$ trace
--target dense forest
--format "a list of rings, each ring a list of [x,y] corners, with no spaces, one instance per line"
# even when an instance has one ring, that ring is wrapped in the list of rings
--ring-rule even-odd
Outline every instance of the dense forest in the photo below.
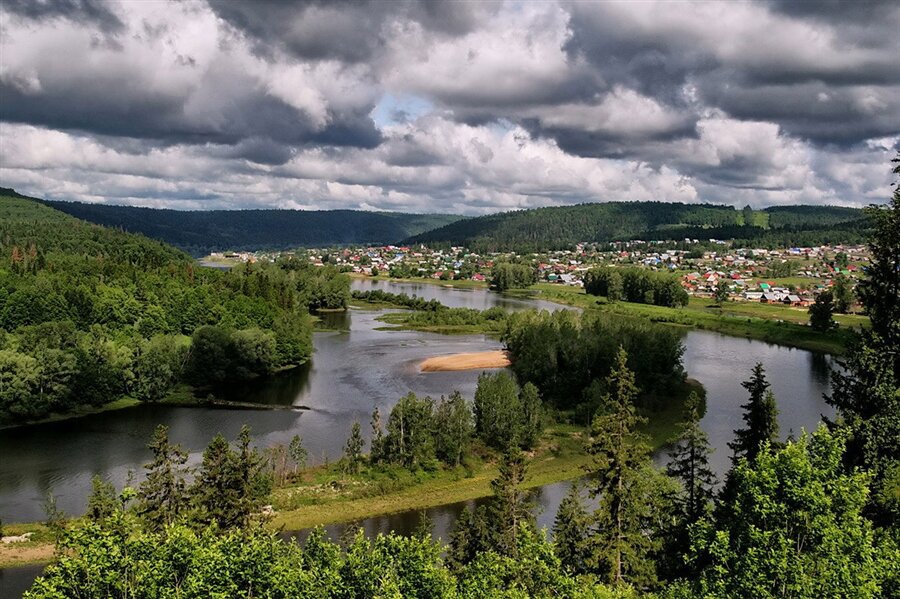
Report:
[[[67,202],[46,202],[52,208],[90,222],[144,235],[163,241],[198,257],[222,250],[272,250],[300,247],[322,247],[338,245],[394,243],[416,234],[460,220],[460,216],[440,214],[417,214],[352,210],[228,210],[188,211]]]
[[[227,272],[197,267],[188,255],[155,240],[80,221],[38,202],[16,197],[1,197],[0,202],[0,408],[0,424],[12,424],[99,406],[122,398],[158,402],[179,384],[188,383],[200,388],[263,375],[307,361],[311,353],[311,320],[307,312],[321,308],[344,308],[349,297],[349,278],[330,267],[318,268],[291,259],[268,265],[246,265]]]
[[[534,209],[495,214],[456,222],[412,237],[406,241],[415,243],[462,245],[480,251],[517,251],[565,249],[581,242],[602,243],[617,240],[642,239],[737,239],[764,244],[822,243],[826,241],[860,241],[867,226],[863,211],[851,208],[802,206],[776,207],[758,211],[747,208],[740,210],[728,206],[649,202],[620,203],[608,203]]]

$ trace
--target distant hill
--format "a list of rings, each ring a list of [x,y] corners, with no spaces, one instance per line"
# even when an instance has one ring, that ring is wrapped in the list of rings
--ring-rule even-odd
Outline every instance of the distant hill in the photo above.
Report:
[[[196,256],[201,256],[213,251],[234,250],[284,249],[301,246],[320,247],[335,245],[394,243],[423,232],[460,220],[462,216],[441,214],[413,214],[348,210],[320,211],[276,210],[234,210],[186,211],[66,202],[46,202],[48,206],[81,219],[164,241]]]
[[[408,238],[406,243],[421,243],[462,245],[483,251],[564,249],[580,242],[603,242],[634,239],[681,239],[685,238],[757,240],[776,245],[844,241],[851,242],[859,239],[866,223],[864,213],[859,209],[836,207],[794,206],[770,208],[749,214],[730,206],[652,202],[612,202],[607,203],[533,209],[496,214],[455,222]],[[751,216],[751,225],[745,225],[745,216]]]

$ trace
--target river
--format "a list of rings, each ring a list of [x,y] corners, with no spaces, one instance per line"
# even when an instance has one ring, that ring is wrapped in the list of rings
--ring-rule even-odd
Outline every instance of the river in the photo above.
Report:
[[[372,411],[377,406],[385,416],[395,401],[408,391],[436,397],[458,389],[467,398],[473,397],[478,371],[419,373],[417,363],[429,356],[500,348],[499,341],[482,335],[450,336],[408,331],[379,331],[378,312],[356,311],[326,315],[326,323],[336,330],[315,333],[312,363],[266,381],[232,389],[228,398],[295,408],[267,410],[147,405],[0,433],[0,519],[9,523],[43,519],[42,501],[51,492],[64,512],[83,513],[92,475],[99,474],[121,487],[150,457],[145,445],[159,423],[169,425],[171,438],[190,452],[190,462],[198,463],[202,451],[216,431],[234,439],[243,423],[250,425],[258,446],[287,443],[295,433],[302,435],[313,463],[339,456],[353,421],[361,421],[366,432]],[[688,375],[703,384],[707,392],[707,412],[701,423],[716,450],[712,458],[713,469],[722,474],[728,467],[733,429],[741,425],[741,404],[747,400],[741,384],[757,361],[764,364],[779,406],[782,436],[814,428],[822,415],[834,413],[821,398],[827,392],[831,358],[820,354],[702,331],[687,331],[684,337],[684,365]],[[398,283],[385,280],[354,280],[353,289],[378,289],[436,299],[452,307],[523,309],[561,309],[550,302],[507,298],[482,289],[462,290],[426,284]],[[569,483],[560,483],[536,490],[533,496],[541,524],[549,526]],[[419,520],[418,512],[371,518],[361,524],[367,532],[411,532]],[[449,528],[464,504],[453,504],[426,511],[435,524],[435,535],[446,539]],[[12,570],[0,574],[0,589],[18,575]],[[335,526],[328,530],[339,537],[344,527]]]

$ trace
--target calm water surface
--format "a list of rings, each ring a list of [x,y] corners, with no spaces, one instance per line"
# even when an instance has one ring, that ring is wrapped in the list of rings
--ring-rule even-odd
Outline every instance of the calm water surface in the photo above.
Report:
[[[469,398],[473,397],[478,371],[419,373],[417,363],[430,356],[501,348],[499,341],[481,335],[450,336],[404,331],[378,331],[377,312],[356,311],[326,316],[326,323],[336,330],[314,334],[315,352],[311,364],[266,381],[229,389],[228,399],[269,404],[285,409],[261,410],[145,406],[28,428],[0,431],[0,515],[5,523],[43,519],[42,501],[51,492],[63,510],[75,514],[83,512],[93,474],[100,474],[120,486],[150,458],[145,446],[154,428],[161,423],[169,425],[171,438],[189,450],[191,463],[198,463],[203,448],[218,431],[234,439],[243,423],[250,425],[259,446],[287,443],[294,434],[302,434],[313,463],[339,457],[352,422],[361,421],[365,432],[373,409],[377,406],[385,416],[397,399],[408,391],[436,397],[457,389]],[[701,423],[716,450],[711,463],[719,474],[728,468],[733,428],[740,426],[741,405],[747,398],[741,384],[757,361],[764,364],[779,406],[782,436],[814,428],[822,415],[834,414],[821,398],[827,391],[831,359],[819,354],[701,331],[686,332],[684,365],[688,375],[702,383],[707,391],[707,412]],[[379,289],[439,300],[452,307],[524,309],[560,309],[553,303],[506,298],[484,290],[459,290],[430,285],[354,279],[353,289]],[[540,525],[549,527],[570,482],[548,485],[532,493]],[[367,533],[414,531],[420,519],[419,511],[366,519],[360,524]],[[0,571],[0,597],[17,596],[41,570],[40,566]],[[445,540],[458,513],[472,501],[433,508],[425,511],[434,524],[434,535]],[[347,526],[327,527],[333,538],[340,538]]]

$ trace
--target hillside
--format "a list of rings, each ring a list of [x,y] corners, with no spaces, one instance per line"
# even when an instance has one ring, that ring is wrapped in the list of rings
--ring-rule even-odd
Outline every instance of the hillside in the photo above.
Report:
[[[307,310],[330,301],[340,305],[349,294],[349,280],[332,269],[299,264],[245,266],[228,272],[196,267],[188,255],[160,241],[79,220],[36,200],[0,191],[0,426],[100,408],[114,402],[159,401],[185,383],[203,389],[272,373],[304,362],[310,358],[312,325]]]
[[[202,256],[212,251],[233,250],[283,249],[302,246],[321,247],[334,245],[392,243],[459,220],[459,216],[439,214],[412,214],[347,210],[321,211],[271,210],[234,210],[186,211],[65,202],[48,202],[49,206],[81,219],[162,240],[196,256]]]
[[[752,226],[744,226],[745,212],[728,206],[651,202],[621,203],[617,202],[525,210],[491,215],[460,221],[408,238],[407,243],[454,244],[485,250],[537,250],[566,248],[580,242],[603,242],[632,239],[682,239],[686,237],[705,239],[737,239],[778,244],[790,244],[802,241],[854,241],[861,236],[864,223],[862,210],[849,208],[802,206],[770,208],[752,213]]]

